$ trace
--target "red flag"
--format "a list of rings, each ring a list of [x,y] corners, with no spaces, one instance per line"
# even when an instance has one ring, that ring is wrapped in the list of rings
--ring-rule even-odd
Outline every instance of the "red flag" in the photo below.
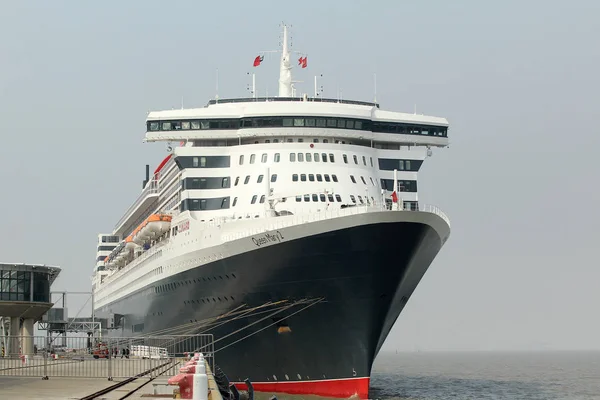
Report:
[[[398,198],[396,192],[394,191],[391,196],[393,202],[396,203],[398,202]]]
[[[307,57],[305,56],[302,62],[302,68],[306,68],[307,66]]]
[[[253,66],[255,67],[259,66],[262,61],[263,61],[264,57],[262,56],[258,56],[254,59]]]

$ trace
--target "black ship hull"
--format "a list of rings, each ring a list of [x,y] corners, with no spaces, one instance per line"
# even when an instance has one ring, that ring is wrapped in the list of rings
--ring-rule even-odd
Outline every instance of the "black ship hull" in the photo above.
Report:
[[[430,224],[406,221],[392,221],[385,223],[364,224],[286,241],[282,240],[264,247],[256,242],[256,249],[209,263],[155,282],[156,290],[135,293],[99,309],[124,316],[121,328],[109,332],[110,336],[139,336],[164,331],[170,328],[205,320],[231,311],[243,305],[250,308],[286,300],[284,311],[271,315],[276,308],[246,315],[209,330],[215,337],[216,362],[232,381],[241,384],[248,377],[257,391],[294,394],[309,394],[342,398],[356,396],[367,399],[372,364],[386,337],[418,283],[446,240]],[[284,237],[284,230],[274,234]]]

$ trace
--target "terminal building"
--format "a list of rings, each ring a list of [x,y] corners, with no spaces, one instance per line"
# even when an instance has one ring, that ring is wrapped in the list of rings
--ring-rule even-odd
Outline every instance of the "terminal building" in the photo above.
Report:
[[[33,354],[33,347],[34,324],[42,319],[43,315],[52,307],[50,288],[62,269],[53,266],[30,264],[0,263],[0,345],[2,349],[2,356],[16,356],[20,354]]]

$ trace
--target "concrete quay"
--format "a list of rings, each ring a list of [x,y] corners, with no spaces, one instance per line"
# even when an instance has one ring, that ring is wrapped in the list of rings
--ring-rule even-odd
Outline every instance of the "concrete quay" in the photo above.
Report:
[[[153,368],[170,362],[168,360],[128,359],[115,358],[110,360],[89,358],[75,359],[47,359],[46,368],[48,379],[42,379],[44,375],[44,358],[32,358],[24,365],[21,359],[0,359],[0,400],[27,399],[38,400],[62,400],[79,399]],[[174,387],[165,385],[170,377],[179,373],[180,361],[175,359],[170,364],[98,398],[107,400],[120,398],[131,390],[148,381],[150,377],[156,377],[129,398],[172,398]],[[112,373],[112,381],[108,380],[109,369]],[[161,396],[152,396],[155,392]],[[158,374],[167,371],[162,375]]]

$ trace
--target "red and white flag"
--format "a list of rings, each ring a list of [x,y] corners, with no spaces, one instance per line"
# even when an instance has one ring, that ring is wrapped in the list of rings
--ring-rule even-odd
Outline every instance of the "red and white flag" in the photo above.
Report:
[[[398,197],[396,193],[396,191],[394,191],[391,196],[393,203],[397,203],[398,201]]]
[[[302,66],[300,67],[302,68],[306,68],[307,66],[307,57],[300,57],[298,60],[298,65]]]
[[[262,61],[264,60],[264,56],[258,56],[254,59],[253,66],[254,67],[255,67],[259,66]]]

